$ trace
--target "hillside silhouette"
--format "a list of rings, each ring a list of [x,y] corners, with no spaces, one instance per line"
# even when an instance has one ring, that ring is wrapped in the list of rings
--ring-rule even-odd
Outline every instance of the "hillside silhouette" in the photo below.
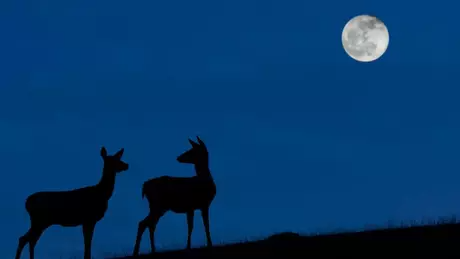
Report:
[[[442,220],[431,224],[391,227],[384,229],[377,229],[355,232],[333,233],[304,236],[294,233],[283,233],[274,235],[262,240],[198,248],[144,254],[139,256],[113,257],[109,259],[158,259],[181,258],[358,258],[374,258],[384,256],[380,258],[393,258],[397,257],[412,258],[458,258],[460,254],[460,223],[455,217],[447,220]]]
[[[119,259],[218,258],[371,258],[383,255],[387,258],[402,256],[412,258],[458,258],[460,248],[460,222],[456,217],[444,218],[430,224],[420,225],[413,224],[383,229],[377,229],[355,232],[333,233],[304,236],[294,233],[279,233],[262,240],[213,246],[210,229],[209,209],[218,191],[209,167],[208,150],[204,142],[197,136],[197,141],[189,140],[190,148],[176,158],[177,162],[194,166],[196,176],[186,177],[162,176],[146,180],[142,187],[142,197],[148,201],[149,213],[139,223],[132,256],[112,257]],[[83,234],[84,259],[92,259],[92,240],[95,227],[104,217],[115,189],[115,182],[118,174],[128,170],[129,165],[121,159],[124,153],[123,147],[111,156],[103,146],[99,152],[103,162],[102,174],[98,183],[72,190],[35,192],[26,198],[25,207],[30,219],[30,228],[23,236],[19,237],[15,259],[20,259],[25,246],[29,244],[29,259],[35,259],[35,246],[42,235],[50,226],[74,227],[81,226]],[[160,252],[156,252],[154,234],[158,220],[169,211],[184,215],[187,221],[187,239],[186,248],[182,250]],[[201,211],[206,237],[206,247],[191,249],[191,236],[193,229],[194,212]],[[142,236],[148,228],[151,251],[147,254],[139,255]]]

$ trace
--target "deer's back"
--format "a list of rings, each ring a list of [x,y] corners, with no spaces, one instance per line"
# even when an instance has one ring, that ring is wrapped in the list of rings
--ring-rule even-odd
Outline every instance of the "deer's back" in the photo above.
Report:
[[[151,207],[160,208],[167,210],[171,210],[178,213],[183,213],[192,210],[204,208],[210,205],[216,194],[216,188],[212,179],[205,178],[196,176],[192,177],[176,177],[165,176],[157,178],[149,180],[144,183],[144,192],[149,202]]]
[[[97,197],[97,189],[92,186],[68,191],[62,191],[38,192],[29,196],[26,201],[26,209],[32,218],[40,218],[45,221],[50,225],[54,224],[66,226],[73,226],[80,225],[86,222],[93,221],[99,221],[104,215],[108,206],[108,201]]]

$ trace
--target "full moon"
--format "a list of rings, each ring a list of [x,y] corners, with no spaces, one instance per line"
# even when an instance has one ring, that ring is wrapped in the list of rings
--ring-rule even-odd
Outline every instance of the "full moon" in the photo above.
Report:
[[[381,20],[374,16],[366,15],[359,15],[348,21],[344,27],[342,33],[342,42],[345,52],[352,58],[361,62],[370,62],[379,59],[387,50],[389,43],[389,33],[386,26]]]

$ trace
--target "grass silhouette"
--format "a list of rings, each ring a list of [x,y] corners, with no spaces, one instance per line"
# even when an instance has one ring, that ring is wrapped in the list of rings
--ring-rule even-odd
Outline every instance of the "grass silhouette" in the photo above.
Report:
[[[373,227],[358,231],[325,233],[321,234],[302,235],[288,232],[276,234],[262,240],[241,242],[232,244],[218,245],[210,248],[206,247],[171,251],[158,252],[154,254],[146,254],[135,257],[128,256],[112,257],[118,259],[132,259],[136,258],[145,259],[194,258],[358,258],[374,258],[378,257],[385,258],[401,257],[410,258],[458,258],[460,247],[460,222],[456,216],[441,218],[437,220],[425,220],[421,222],[414,221],[397,224],[391,224],[384,228]]]

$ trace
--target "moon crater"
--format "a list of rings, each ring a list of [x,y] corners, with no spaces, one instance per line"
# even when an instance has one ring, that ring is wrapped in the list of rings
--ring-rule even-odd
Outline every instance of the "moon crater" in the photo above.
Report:
[[[389,43],[389,33],[387,28],[383,22],[375,16],[365,15],[360,15],[353,18],[349,21],[347,23],[343,29],[342,34],[342,42],[344,50],[349,56],[358,61],[365,62],[373,61],[379,59],[387,50]]]

